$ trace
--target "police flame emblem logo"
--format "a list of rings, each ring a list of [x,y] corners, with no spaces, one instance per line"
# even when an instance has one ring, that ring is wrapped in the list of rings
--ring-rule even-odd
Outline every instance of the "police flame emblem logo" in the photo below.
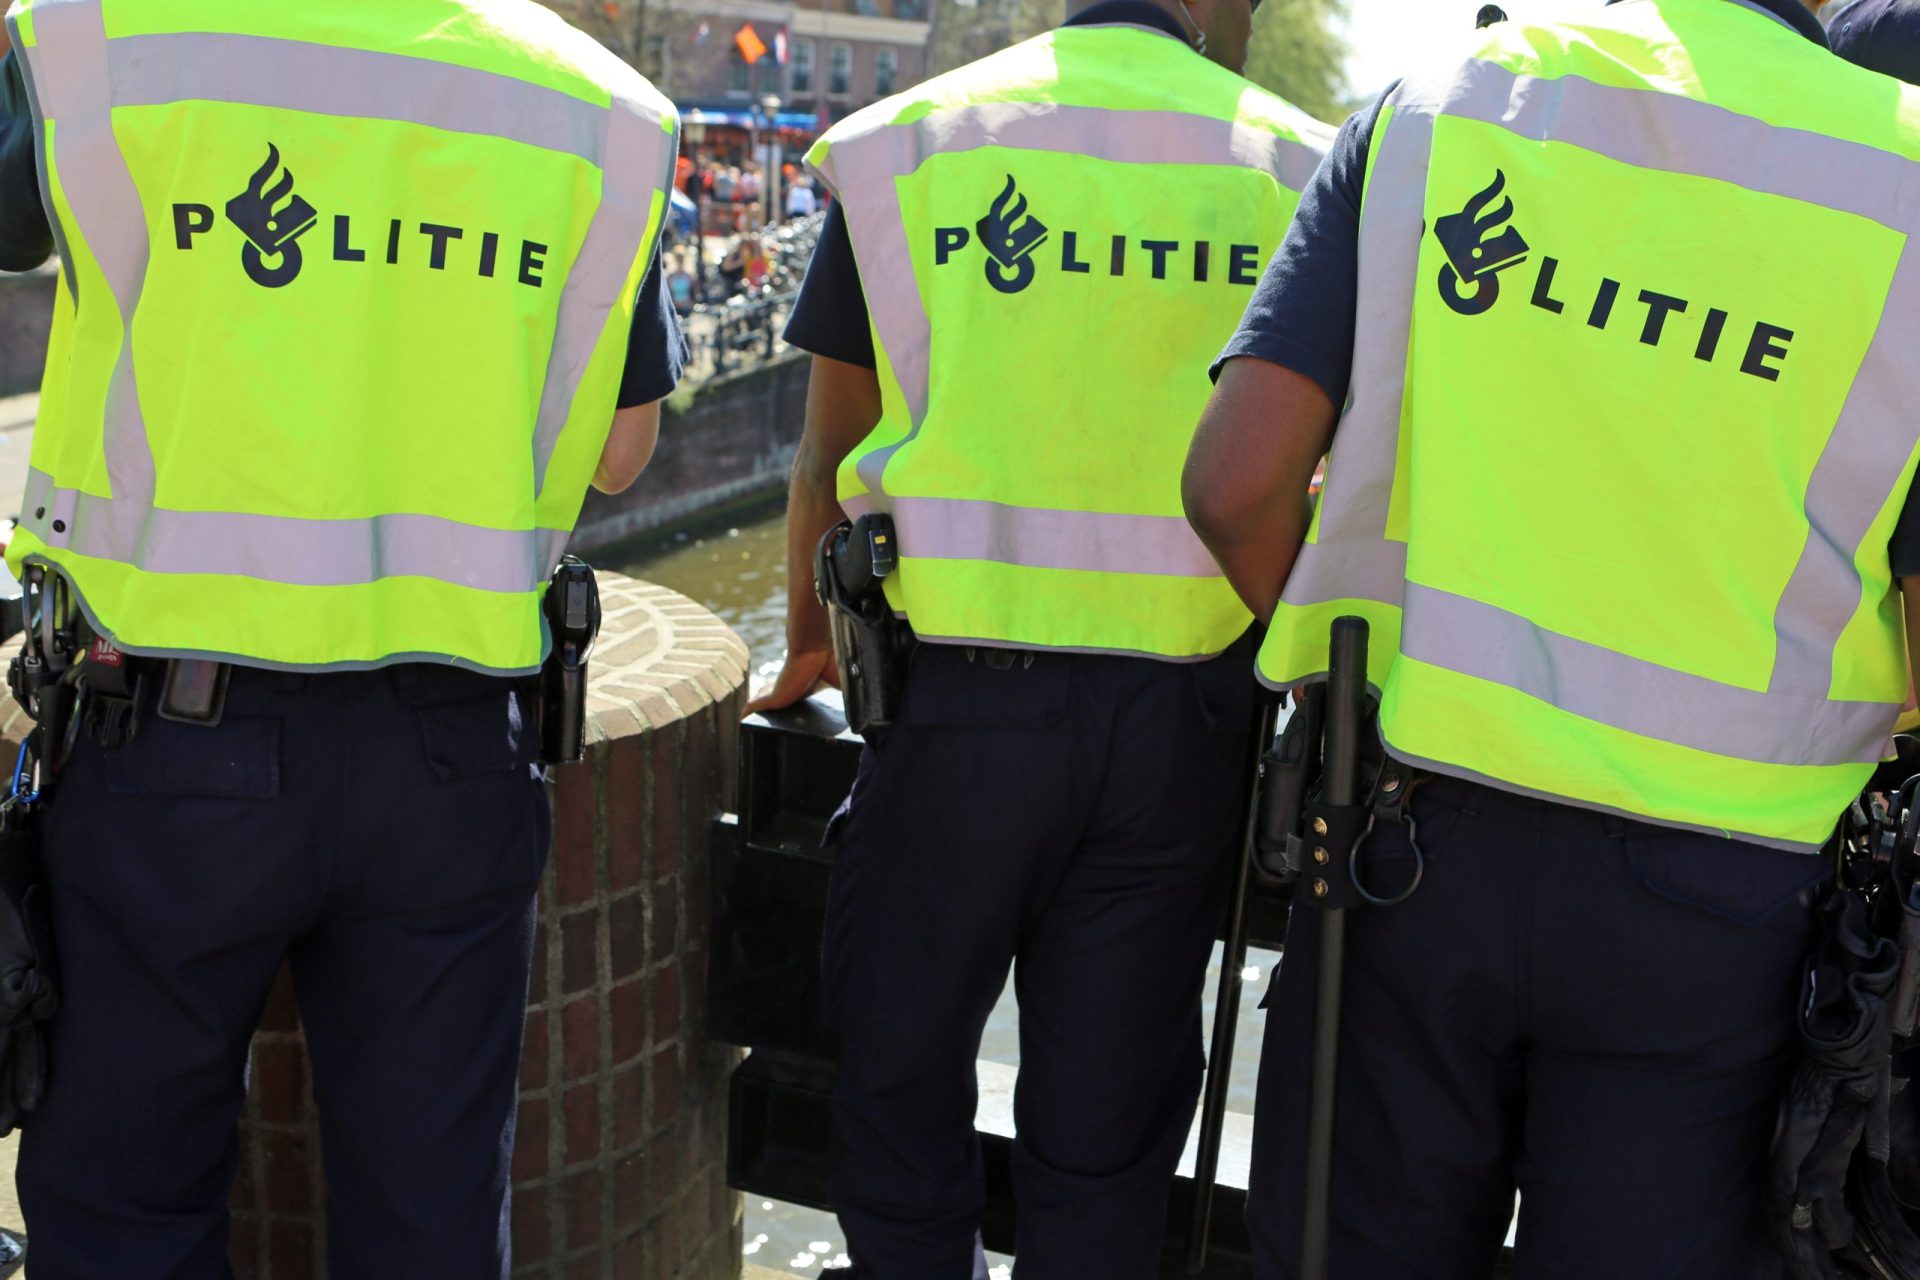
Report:
[[[1449,261],[1440,273],[1439,286],[1443,301],[1458,314],[1472,316],[1483,314],[1497,302],[1500,289],[1498,273],[1525,260],[1530,246],[1517,229],[1507,224],[1515,213],[1511,196],[1489,211],[1507,187],[1504,172],[1497,169],[1493,183],[1470,199],[1462,211],[1435,219],[1434,233]],[[1471,287],[1472,293],[1462,293],[1463,286]]]
[[[254,283],[273,290],[289,284],[299,275],[304,261],[297,240],[318,222],[317,210],[294,191],[294,176],[290,168],[271,187],[268,182],[281,167],[281,156],[276,146],[270,143],[267,161],[254,173],[245,190],[226,203],[227,218],[244,234],[248,242],[242,251],[242,265]]]
[[[1047,238],[1049,227],[1028,213],[1028,200],[1017,192],[1014,178],[1008,174],[1004,189],[991,205],[988,214],[976,223],[975,230],[988,255],[985,270],[987,280],[995,289],[1005,294],[1015,294],[1025,289],[1034,279],[1035,266],[1031,255]]]

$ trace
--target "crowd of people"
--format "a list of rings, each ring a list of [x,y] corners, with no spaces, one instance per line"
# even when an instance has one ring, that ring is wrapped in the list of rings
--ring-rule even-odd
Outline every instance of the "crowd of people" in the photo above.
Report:
[[[677,160],[675,186],[694,208],[677,235],[670,229],[663,252],[666,284],[674,310],[682,317],[690,316],[696,307],[760,293],[776,281],[783,258],[783,237],[775,228],[815,217],[826,205],[825,193],[817,192],[812,178],[792,163],[782,163],[777,191],[769,191],[765,166],[751,159],[736,163],[689,151]],[[770,195],[785,209],[785,218],[769,221],[763,214]],[[787,264],[797,271],[802,262]]]
[[[812,180],[795,162],[782,160],[777,187],[770,185],[766,168],[759,160],[725,161],[710,155],[687,154],[678,158],[675,185],[697,207],[699,228],[704,234],[747,233],[782,218],[765,216],[771,199],[787,220],[812,216],[823,207],[825,193],[815,191]]]

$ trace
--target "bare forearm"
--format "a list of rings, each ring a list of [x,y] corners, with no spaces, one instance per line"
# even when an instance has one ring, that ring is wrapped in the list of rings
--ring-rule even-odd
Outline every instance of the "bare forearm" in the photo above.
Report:
[[[662,403],[657,401],[649,404],[617,411],[592,480],[593,488],[607,494],[619,494],[631,487],[648,465],[657,447]]]
[[[1332,401],[1313,381],[1283,367],[1244,357],[1227,363],[1195,434],[1182,478],[1183,501],[1188,520],[1249,609],[1263,622],[1270,619],[1305,538],[1312,513],[1307,493],[1313,472],[1330,443],[1335,415]]]
[[[1211,527],[1195,523],[1196,531],[1243,602],[1262,624],[1270,621],[1305,538],[1311,517],[1311,507],[1304,496],[1294,500],[1280,500],[1233,527]]]
[[[824,464],[808,441],[803,441],[790,481],[787,520],[788,603],[787,626],[789,651],[804,651],[827,646],[829,639],[828,617],[814,590],[814,555],[820,541],[832,527],[845,517],[836,497],[834,472]]]
[[[878,423],[881,403],[878,380],[874,371],[816,355],[810,372],[806,417],[789,486],[787,555],[788,571],[787,655],[773,687],[749,704],[749,712],[774,710],[791,706],[825,684],[837,685],[827,611],[814,594],[814,553],[823,535],[845,517],[837,498],[837,474],[842,462]]]

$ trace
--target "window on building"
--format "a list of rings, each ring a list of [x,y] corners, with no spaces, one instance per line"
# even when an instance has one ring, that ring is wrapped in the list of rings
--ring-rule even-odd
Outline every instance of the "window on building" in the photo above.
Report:
[[[791,92],[795,95],[806,95],[813,93],[814,59],[815,52],[813,42],[808,39],[794,42],[792,54],[791,79]]]
[[[731,50],[728,90],[731,95],[747,96],[750,92],[750,66],[736,47]]]
[[[654,35],[646,38],[643,55],[643,73],[659,87],[665,76],[666,40],[664,36]]]
[[[761,96],[781,94],[783,89],[782,78],[782,67],[774,56],[769,52],[757,65],[759,73],[759,92]]]
[[[855,12],[864,15],[876,15],[879,11],[877,0],[854,0],[854,6]]]
[[[892,49],[882,49],[876,54],[875,73],[875,91],[878,96],[885,97],[895,92],[895,86],[898,70],[898,53]]]
[[[833,96],[845,97],[849,95],[852,67],[852,51],[849,45],[837,44],[831,47],[831,57],[828,93]]]

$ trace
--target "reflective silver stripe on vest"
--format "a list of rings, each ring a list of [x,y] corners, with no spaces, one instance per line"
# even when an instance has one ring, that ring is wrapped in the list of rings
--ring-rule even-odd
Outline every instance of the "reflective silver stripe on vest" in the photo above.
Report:
[[[1344,598],[1364,598],[1398,606],[1406,572],[1406,546],[1386,538],[1398,451],[1421,242],[1424,233],[1425,197],[1433,131],[1433,115],[1413,110],[1403,117],[1397,108],[1383,137],[1375,140],[1378,153],[1362,209],[1354,360],[1347,405],[1339,424],[1337,453],[1326,473],[1317,541],[1304,546],[1283,592],[1286,603],[1303,605]]]
[[[543,494],[549,462],[571,415],[581,383],[634,266],[645,245],[653,199],[671,183],[677,156],[677,133],[668,133],[634,102],[615,97],[602,163],[602,198],[565,285],[543,389],[534,442],[535,493]]]
[[[896,183],[933,157],[991,147],[1089,156],[1120,164],[1203,164],[1263,169],[1292,192],[1304,189],[1322,158],[1317,149],[1248,124],[1181,112],[1121,111],[1043,103],[988,103],[948,109],[909,123],[878,127],[869,133],[833,143],[820,170],[832,191],[858,191],[858,198],[843,203],[855,256],[866,279],[898,282],[897,287],[866,291],[874,326],[907,405],[912,428],[898,444],[862,456],[856,469],[871,492],[884,493],[883,471],[895,452],[914,438],[925,419],[929,396],[931,328],[918,288]]]
[[[1806,545],[1775,612],[1776,661],[1767,690],[1744,690],[1541,630],[1521,617],[1407,581],[1407,548],[1384,537],[1398,451],[1433,119],[1439,113],[1476,119],[1533,139],[1571,143],[1640,168],[1687,173],[1864,217],[1909,234],[1920,228],[1920,163],[1855,143],[1772,126],[1718,107],[1663,93],[1521,76],[1489,63],[1472,62],[1443,82],[1407,83],[1389,100],[1395,109],[1369,181],[1361,229],[1361,299],[1395,298],[1361,315],[1351,396],[1330,463],[1318,541],[1304,547],[1282,598],[1296,607],[1350,598],[1404,606],[1402,649],[1410,657],[1528,693],[1588,719],[1649,738],[1736,758],[1786,765],[1864,763],[1880,759],[1898,705],[1830,700],[1834,654],[1860,597],[1855,563],[1874,517],[1884,508],[1920,430],[1910,407],[1920,401],[1920,373],[1903,350],[1920,318],[1920,258],[1907,251],[1896,271],[1878,329],[1806,492]]]
[[[1916,407],[1920,405],[1920,362],[1914,359],[1913,340],[1920,327],[1920,250],[1908,236],[1879,323],[1831,436],[1817,461],[1806,493],[1804,509],[1809,526],[1803,550],[1777,606],[1774,621],[1778,650],[1768,689],[1785,695],[1822,696],[1830,689],[1834,655],[1862,594],[1856,561],[1874,519],[1892,499],[1914,441]]]
[[[104,275],[122,322],[122,341],[109,382],[103,425],[103,451],[115,495],[149,502],[154,492],[154,468],[134,370],[133,327],[149,264],[150,246],[143,204],[111,127],[111,86],[106,75],[107,41],[99,0],[38,0],[33,9],[36,39],[33,80],[39,114],[53,123],[52,165],[60,175],[67,204],[81,236]],[[76,281],[78,269],[70,269],[69,283]]]
[[[1407,585],[1402,650],[1406,657],[1522,692],[1570,713],[1638,735],[1734,759],[1789,766],[1870,763],[1879,760],[1900,704],[1832,701],[1821,695],[1789,696],[1743,688],[1629,656],[1540,627],[1523,616],[1410,581]]]
[[[216,33],[180,33],[118,38],[106,46],[115,107],[142,107],[185,101],[217,101],[360,119],[386,119],[463,133],[487,135],[599,162],[610,117],[606,109],[560,91],[507,76],[430,59],[257,36]]]
[[[1475,61],[1463,68],[1442,101],[1409,102],[1414,108],[1487,123],[1528,139],[1570,144],[1637,168],[1720,180],[1749,190],[1869,218],[1904,234],[1912,225],[1919,179],[1913,160],[1863,144],[1772,124],[1717,105],[1654,90],[1606,86],[1575,76],[1544,78],[1520,75],[1493,63]]]
[[[987,501],[934,498],[894,498],[890,504],[902,550],[917,560],[938,559],[973,560],[1038,568],[1201,578],[1219,578],[1220,568],[1183,517],[1140,515],[1019,507]]]
[[[32,125],[37,179],[44,211],[50,227],[70,302],[76,304],[78,295],[75,267],[62,224],[57,216],[51,181],[51,170],[45,144],[47,129],[40,98],[34,87],[34,51],[28,49],[22,34],[18,16],[8,16],[6,23],[17,64],[21,71],[28,99]]]
[[[1323,533],[1321,541],[1304,545],[1284,588],[1284,603],[1304,607],[1341,600],[1365,600],[1400,607],[1407,579],[1408,544],[1376,534],[1327,539]]]
[[[321,520],[243,513],[168,510],[127,498],[104,498],[57,487],[51,475],[32,469],[26,486],[24,527],[50,547],[127,565],[148,573],[229,575],[294,586],[364,585],[395,577],[425,578],[475,590],[509,594],[529,593],[544,584],[570,536],[567,530],[500,530],[430,516],[397,514],[358,519]]]

